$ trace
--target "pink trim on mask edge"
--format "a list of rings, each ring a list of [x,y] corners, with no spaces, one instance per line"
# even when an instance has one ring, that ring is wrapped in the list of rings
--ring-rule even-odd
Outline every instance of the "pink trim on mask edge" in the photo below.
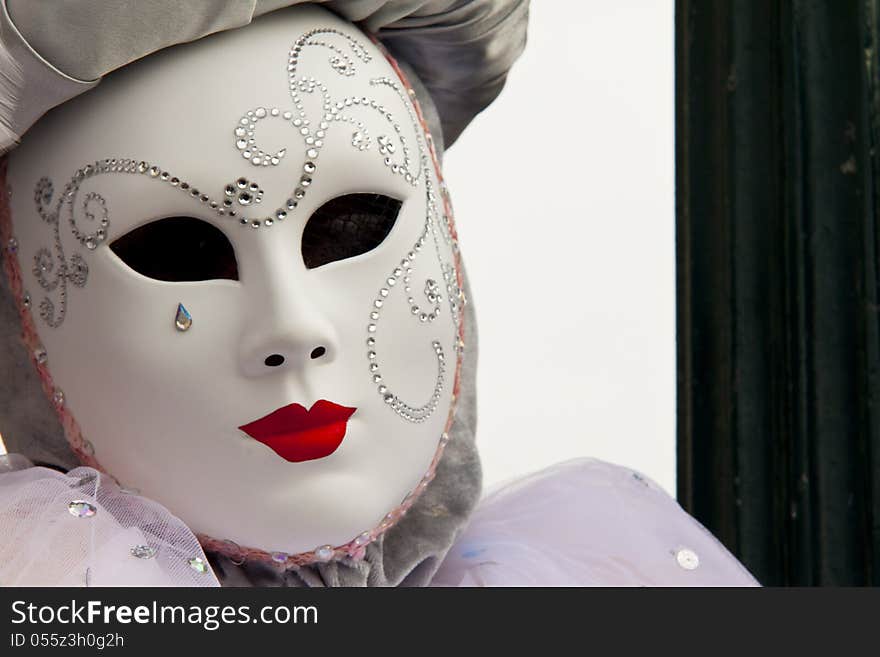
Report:
[[[227,557],[238,564],[248,561],[257,561],[271,564],[280,568],[296,567],[346,558],[357,560],[364,559],[367,546],[396,524],[408,511],[435,476],[436,468],[444,452],[448,434],[453,422],[460,390],[462,355],[460,350],[456,350],[457,356],[451,403],[443,435],[427,472],[414,490],[375,527],[350,542],[334,547],[331,559],[317,557],[315,550],[287,556],[282,560],[283,553],[274,553],[255,548],[241,547],[231,541],[218,539],[204,534],[196,534],[203,548]],[[82,464],[96,469],[112,477],[97,461],[88,448],[79,426],[66,404],[59,404],[54,401],[55,386],[47,365],[38,363],[34,355],[35,351],[42,347],[30,309],[23,302],[24,293],[19,260],[7,247],[12,236],[11,212],[7,194],[0,194],[0,247],[3,253],[4,267],[18,310],[22,328],[21,339],[39,376],[43,390],[58,415],[70,447]],[[395,60],[375,37],[370,38],[385,56],[407,91],[423,130],[439,184],[444,208],[453,242],[453,256],[458,287],[463,289],[463,276],[451,201],[441,171],[433,139],[417,99],[405,75]],[[3,157],[0,163],[0,192],[6,187],[7,158]],[[458,338],[464,345],[464,311],[459,317]]]

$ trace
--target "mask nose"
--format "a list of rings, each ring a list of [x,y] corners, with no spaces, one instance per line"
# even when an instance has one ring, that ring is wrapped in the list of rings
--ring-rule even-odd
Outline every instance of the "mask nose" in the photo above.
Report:
[[[269,368],[275,368],[283,366],[287,360],[283,354],[277,353],[273,353],[266,357],[264,361],[265,366]],[[309,356],[311,360],[319,360],[327,355],[326,347],[320,345],[311,350]]]
[[[273,304],[272,312],[262,314],[265,319],[257,326],[248,329],[242,341],[241,366],[245,375],[253,377],[267,375],[291,369],[303,369],[313,366],[319,366],[332,362],[337,350],[336,332],[322,313],[305,299],[294,301],[288,299],[284,304]]]
[[[336,342],[332,328],[326,325],[321,316],[305,319],[301,316],[295,319],[281,316],[276,321],[252,332],[245,337],[241,360],[241,366],[245,375],[253,377],[267,375],[291,369],[303,369],[312,366],[319,366],[332,362],[336,349]]]
[[[294,369],[299,370],[322,366],[333,361],[338,351],[337,331],[320,306],[311,298],[308,287],[290,273],[280,272],[271,278],[267,276],[259,294],[250,298],[250,320],[244,325],[240,345],[240,368],[246,376],[255,377],[276,374]]]
[[[291,251],[290,240],[280,239],[284,232],[274,232],[258,244],[251,254],[258,256],[245,261],[242,281],[248,279],[247,321],[242,325],[240,343],[240,368],[245,376],[254,377],[268,376],[293,370],[302,371],[332,363],[338,352],[338,332],[319,302],[327,292],[306,277],[302,265]]]

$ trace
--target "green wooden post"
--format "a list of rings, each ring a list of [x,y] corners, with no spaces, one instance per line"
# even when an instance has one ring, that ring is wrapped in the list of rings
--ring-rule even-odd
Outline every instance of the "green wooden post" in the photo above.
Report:
[[[764,584],[880,584],[880,200],[880,69],[877,0],[814,1],[800,0],[676,0],[678,355],[678,493],[680,502],[723,541]]]

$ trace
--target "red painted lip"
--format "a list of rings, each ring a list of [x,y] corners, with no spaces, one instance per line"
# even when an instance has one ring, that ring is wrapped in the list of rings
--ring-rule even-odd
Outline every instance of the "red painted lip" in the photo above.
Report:
[[[358,409],[342,406],[323,399],[314,403],[310,410],[294,402],[252,422],[238,428],[256,440],[266,445],[287,461],[299,462],[323,458],[333,453],[341,444],[345,436],[348,418]]]

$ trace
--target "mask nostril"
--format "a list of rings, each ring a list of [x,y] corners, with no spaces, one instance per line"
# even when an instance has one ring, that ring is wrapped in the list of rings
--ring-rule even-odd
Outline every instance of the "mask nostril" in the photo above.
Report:
[[[322,356],[326,353],[326,349],[322,346],[318,346],[311,353],[311,358],[314,359],[320,358]]]
[[[271,367],[277,367],[283,364],[285,360],[283,356],[279,354],[272,354],[266,358],[264,362],[266,366]]]

